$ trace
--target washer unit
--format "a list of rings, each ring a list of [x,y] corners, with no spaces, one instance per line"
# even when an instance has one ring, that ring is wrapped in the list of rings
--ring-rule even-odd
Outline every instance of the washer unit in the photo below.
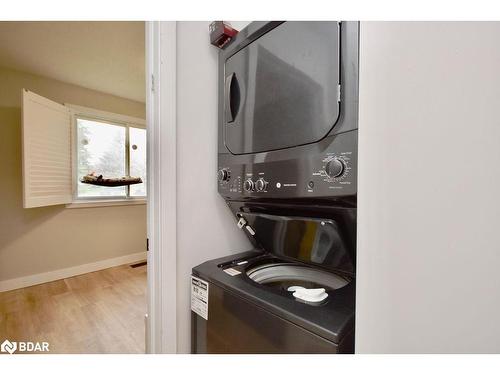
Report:
[[[219,56],[219,98],[218,191],[225,200],[239,228],[244,231],[256,250],[209,261],[193,268],[191,289],[192,319],[192,353],[354,353],[354,337],[357,179],[358,54],[359,26],[358,22],[254,22],[247,26]]]

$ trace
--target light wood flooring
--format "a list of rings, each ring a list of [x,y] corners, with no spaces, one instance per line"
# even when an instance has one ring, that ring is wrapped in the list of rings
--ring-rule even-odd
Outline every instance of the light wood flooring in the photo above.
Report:
[[[146,312],[146,265],[135,268],[124,265],[65,279],[11,291],[0,293],[0,342],[7,338],[12,341],[47,341],[50,345],[50,353],[145,353],[145,331],[144,316]]]

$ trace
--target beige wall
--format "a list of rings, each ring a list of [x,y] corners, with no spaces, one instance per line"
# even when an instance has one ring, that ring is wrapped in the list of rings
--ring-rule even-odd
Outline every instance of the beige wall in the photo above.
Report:
[[[145,118],[145,104],[128,100],[37,76],[0,68],[0,281],[56,270],[139,252],[145,250],[146,230],[146,205],[69,209],[62,206],[22,209],[21,126],[21,89],[25,88],[57,102],[75,104],[136,117]]]

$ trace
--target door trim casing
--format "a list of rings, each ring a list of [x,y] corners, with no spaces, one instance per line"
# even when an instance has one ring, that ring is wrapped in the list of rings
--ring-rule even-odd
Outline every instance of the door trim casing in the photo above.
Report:
[[[147,158],[148,180],[147,230],[149,244],[147,272],[148,298],[148,313],[146,317],[146,353],[177,353],[176,282],[177,278],[176,265],[177,242],[176,235],[177,214],[176,209],[177,174],[176,167],[176,22],[172,21],[164,22],[146,22],[146,94],[147,140],[148,153]]]

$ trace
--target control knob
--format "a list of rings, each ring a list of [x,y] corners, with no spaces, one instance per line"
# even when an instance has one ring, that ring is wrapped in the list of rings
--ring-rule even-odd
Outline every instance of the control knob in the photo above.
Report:
[[[229,180],[230,176],[230,174],[228,170],[226,169],[220,169],[218,172],[218,180],[221,182],[226,182]]]
[[[244,183],[244,187],[245,191],[249,192],[254,190],[254,182],[250,179],[246,179]]]
[[[266,188],[268,184],[269,183],[262,178],[259,178],[256,183],[256,190],[259,191],[264,191]]]
[[[327,174],[330,178],[335,178],[340,176],[343,174],[345,167],[344,163],[339,159],[338,158],[334,158],[327,163],[325,167],[325,170]]]

